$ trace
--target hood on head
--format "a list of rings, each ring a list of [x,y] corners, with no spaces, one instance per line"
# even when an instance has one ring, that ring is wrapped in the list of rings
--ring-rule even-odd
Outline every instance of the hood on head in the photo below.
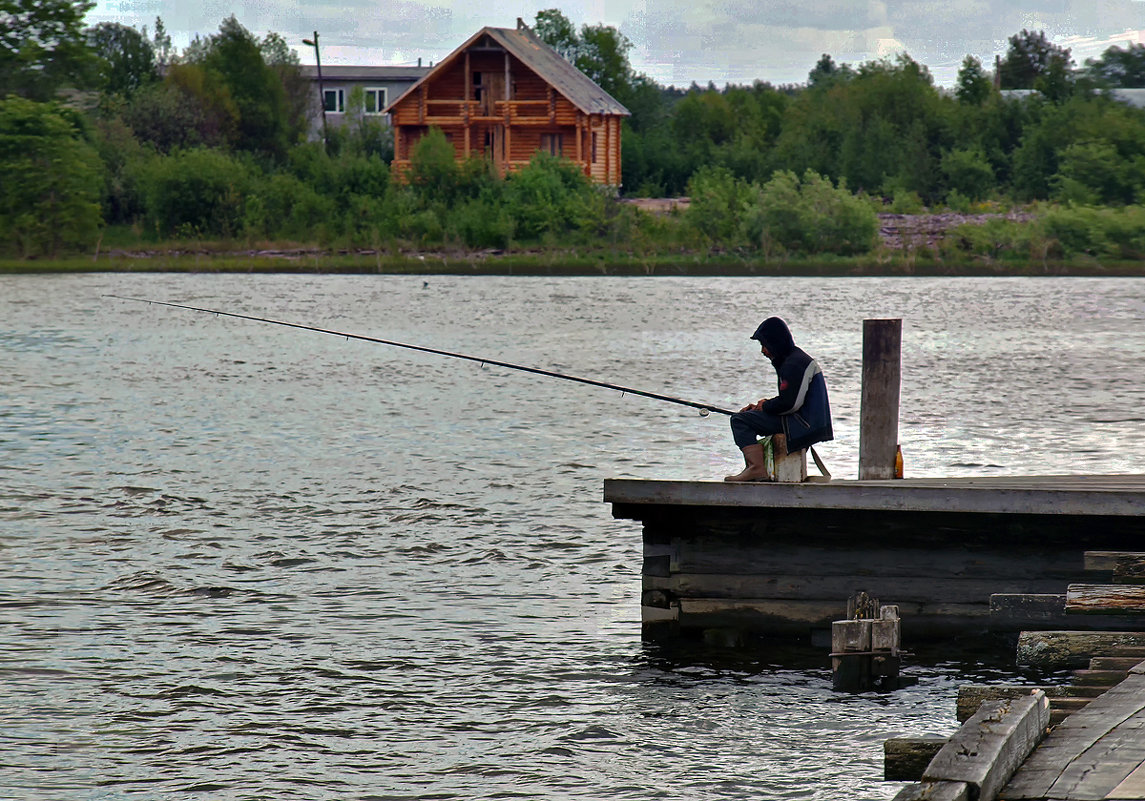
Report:
[[[794,347],[793,337],[786,323],[780,317],[770,317],[762,322],[750,338],[759,341],[765,345],[775,360],[781,360],[787,356]]]

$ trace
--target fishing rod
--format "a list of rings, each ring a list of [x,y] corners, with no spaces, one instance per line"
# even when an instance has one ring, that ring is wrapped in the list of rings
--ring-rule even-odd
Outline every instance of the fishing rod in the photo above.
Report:
[[[731,416],[734,412],[711,405],[686,400],[666,395],[622,386],[606,382],[574,376],[543,369],[422,346],[344,332],[314,326],[231,312],[149,299],[121,296],[112,294],[105,297],[127,301],[151,304],[288,327],[372,343],[385,345],[480,363],[482,366],[491,365],[604,388],[698,409],[700,416],[705,417],[712,412]]]

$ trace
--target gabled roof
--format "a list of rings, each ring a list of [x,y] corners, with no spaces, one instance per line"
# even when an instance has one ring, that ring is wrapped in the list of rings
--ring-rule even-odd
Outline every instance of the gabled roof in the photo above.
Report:
[[[486,36],[524,63],[581,111],[587,114],[631,115],[626,108],[525,26],[516,29],[484,27],[434,67],[385,110],[390,111],[407,96],[440,71],[447,69],[469,48]]]

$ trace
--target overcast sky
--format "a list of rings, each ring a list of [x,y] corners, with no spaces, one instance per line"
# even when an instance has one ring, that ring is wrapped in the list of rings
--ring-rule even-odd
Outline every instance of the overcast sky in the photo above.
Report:
[[[477,0],[318,0],[241,0],[235,4],[214,0],[100,0],[87,19],[92,23],[111,21],[153,29],[155,16],[161,16],[176,45],[182,47],[196,34],[211,34],[230,13],[255,34],[277,31],[299,50],[303,63],[313,63],[313,50],[300,43],[318,29],[324,64],[410,64],[440,60],[482,26],[514,27],[518,16],[531,25],[538,10],[557,7],[577,25],[602,23],[616,27],[632,41],[632,66],[663,84],[749,83],[757,78],[775,84],[803,82],[822,52],[831,54],[837,62],[856,63],[905,51],[930,68],[938,83],[950,85],[965,54],[974,54],[991,66],[995,55],[1004,52],[1007,38],[1022,29],[1044,30],[1053,41],[1071,48],[1078,64],[1112,44],[1145,43],[1145,0],[788,0],[569,0],[563,3],[498,0],[486,4]]]

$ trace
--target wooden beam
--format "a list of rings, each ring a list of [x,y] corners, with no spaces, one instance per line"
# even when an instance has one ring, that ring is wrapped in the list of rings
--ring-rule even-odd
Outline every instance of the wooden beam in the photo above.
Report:
[[[420,90],[419,97],[419,121],[421,124],[425,124],[426,112],[426,108],[428,96],[428,90],[427,85],[423,83]]]
[[[1087,631],[1024,631],[1020,633],[1016,651],[1016,664],[1023,666],[1028,666],[1049,670],[1068,668],[1086,668],[1093,657],[1106,654],[1112,655],[1117,649],[1129,647],[1145,647],[1145,632],[1119,631],[1107,631],[1103,632]]]
[[[1036,690],[1031,694],[1011,700],[985,702],[962,726],[932,760],[924,772],[923,782],[965,782],[977,791],[970,794],[975,798],[993,799],[1044,736],[1050,717],[1048,700],[1043,692]]]
[[[898,441],[899,402],[901,382],[901,353],[902,319],[866,319],[863,324],[863,356],[861,401],[859,480],[882,480],[895,478],[895,460]]]
[[[470,116],[469,103],[472,98],[472,77],[470,63],[470,54],[468,50],[465,52],[464,65],[465,74],[464,79],[464,120],[467,126],[470,124]],[[468,157],[468,143],[469,133],[467,127],[466,136],[466,149]]]
[[[945,744],[948,738],[940,736],[894,738],[884,741],[884,781],[918,781],[931,760]]]
[[[1067,587],[1065,610],[1068,614],[1123,614],[1138,615],[1145,614],[1145,585],[1072,584]]]

